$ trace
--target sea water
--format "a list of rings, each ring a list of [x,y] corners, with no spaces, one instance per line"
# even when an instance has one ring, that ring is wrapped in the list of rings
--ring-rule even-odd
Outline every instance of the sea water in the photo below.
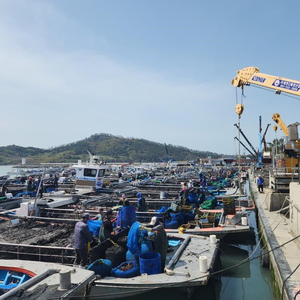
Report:
[[[7,173],[12,171],[12,167],[14,167],[10,165],[6,165],[4,166],[0,166],[0,176],[8,175],[7,174]]]

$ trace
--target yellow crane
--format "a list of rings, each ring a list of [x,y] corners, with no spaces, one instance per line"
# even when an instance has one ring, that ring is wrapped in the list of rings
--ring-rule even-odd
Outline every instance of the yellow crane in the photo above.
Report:
[[[275,76],[262,73],[259,72],[259,68],[255,67],[248,67],[242,69],[238,71],[236,77],[232,79],[231,84],[236,87],[242,87],[252,84],[256,85],[275,90],[275,93],[279,94],[283,92],[295,95],[300,97],[300,81]]]
[[[236,78],[232,79],[231,84],[236,87],[240,87],[243,91],[244,86],[255,85],[274,90],[276,94],[281,94],[281,92],[291,94],[296,96],[300,96],[300,81],[262,73],[259,72],[259,68],[255,67],[248,67],[237,71]],[[279,114],[274,114],[272,119],[277,123],[284,133],[285,135],[289,137],[289,141],[285,145],[285,150],[288,154],[293,155],[297,154],[299,162],[300,158],[300,143],[298,140],[298,127],[299,123],[293,123],[287,127],[281,119]]]
[[[288,137],[289,136],[288,129],[288,128],[283,121],[280,116],[280,114],[276,113],[274,114],[273,115],[272,120],[276,122],[279,126],[285,135],[286,136]]]

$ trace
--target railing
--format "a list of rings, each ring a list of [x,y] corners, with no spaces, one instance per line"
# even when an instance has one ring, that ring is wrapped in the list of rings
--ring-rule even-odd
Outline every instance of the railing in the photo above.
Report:
[[[11,258],[29,260],[49,262],[59,262],[63,264],[68,264],[73,263],[75,250],[73,247],[60,247],[46,246],[32,245],[18,244],[4,243],[0,243],[0,250],[1,258]]]
[[[273,167],[275,168],[270,168],[270,174],[275,175],[288,175],[292,177],[295,176],[295,178],[298,178],[298,168],[294,167]]]

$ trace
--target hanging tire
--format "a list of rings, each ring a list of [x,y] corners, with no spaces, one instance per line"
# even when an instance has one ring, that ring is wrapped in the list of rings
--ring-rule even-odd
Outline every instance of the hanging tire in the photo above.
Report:
[[[269,251],[265,249],[261,249],[261,253],[260,262],[261,267],[268,268],[269,268]]]

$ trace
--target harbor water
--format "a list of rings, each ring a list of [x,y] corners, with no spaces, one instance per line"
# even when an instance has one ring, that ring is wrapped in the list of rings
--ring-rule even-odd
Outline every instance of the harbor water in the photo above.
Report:
[[[178,300],[183,299],[200,300],[257,300],[268,300],[277,299],[274,291],[273,284],[270,272],[268,268],[264,268],[260,266],[260,260],[254,257],[259,256],[261,249],[259,240],[260,236],[257,227],[257,221],[255,211],[248,212],[250,226],[254,229],[254,234],[249,239],[246,244],[233,244],[225,240],[220,245],[220,269],[227,270],[217,274],[214,279],[208,285],[186,290],[179,290],[175,287],[167,290],[155,290],[145,294],[124,299],[138,300],[169,299]],[[12,166],[0,166],[0,176],[5,175],[12,170]],[[100,294],[98,298],[92,299],[103,299]],[[231,268],[237,264],[238,266]]]

